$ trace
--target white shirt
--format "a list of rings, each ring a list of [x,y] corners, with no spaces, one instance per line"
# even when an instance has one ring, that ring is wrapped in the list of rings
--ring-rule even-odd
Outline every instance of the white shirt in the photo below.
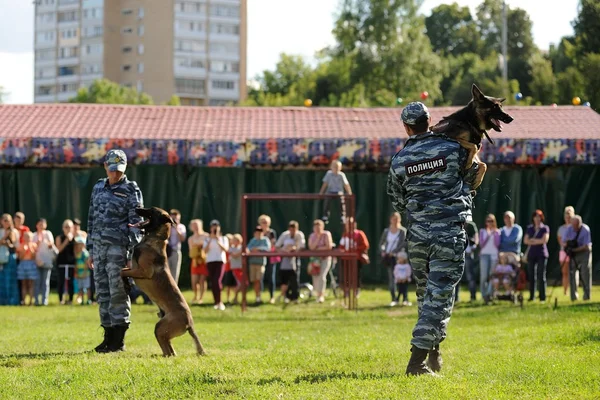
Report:
[[[206,262],[221,262],[226,263],[226,252],[229,247],[228,239],[224,236],[220,236],[218,239],[212,238],[207,238],[204,243],[204,248],[206,252]],[[218,245],[217,240],[225,247],[225,251]]]
[[[514,227],[514,225],[510,227],[504,226],[502,229],[507,237],[510,236],[511,233]]]
[[[488,235],[488,231],[484,231],[484,235],[483,239],[487,238],[489,235],[489,238],[485,244],[481,249],[480,254],[497,256],[498,254],[498,248],[495,246],[493,233]]]
[[[396,281],[405,281],[410,280],[412,272],[411,267],[409,264],[396,264],[394,268],[394,277]]]
[[[391,254],[394,249],[397,245],[397,241],[399,237],[400,231],[399,229],[395,234],[388,230],[386,241],[387,244],[386,251],[387,254]]]
[[[54,241],[53,235],[50,231],[46,230],[41,233],[37,232],[32,233],[35,235],[31,241],[38,244],[38,250],[36,258],[43,262],[46,265],[52,265],[52,263],[57,254],[54,250]],[[50,248],[43,242],[48,241],[53,244],[53,248]]]

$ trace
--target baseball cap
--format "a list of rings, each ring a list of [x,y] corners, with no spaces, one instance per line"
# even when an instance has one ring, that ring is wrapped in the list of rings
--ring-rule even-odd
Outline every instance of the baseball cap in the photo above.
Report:
[[[212,220],[210,223],[210,226],[220,226],[220,222],[219,221],[215,219],[216,220]]]
[[[85,240],[82,236],[77,236],[74,240],[76,241],[74,242],[81,244],[85,244],[86,241]]]
[[[427,107],[423,103],[419,102],[411,102],[403,109],[401,114],[401,118],[404,123],[408,125],[415,125],[420,123],[425,122],[429,119],[430,115]]]
[[[109,171],[116,171],[125,172],[127,165],[127,158],[125,153],[122,150],[114,149],[108,151],[106,155],[105,161],[107,164]]]
[[[263,232],[263,230],[261,226],[259,225],[255,227],[254,232]]]

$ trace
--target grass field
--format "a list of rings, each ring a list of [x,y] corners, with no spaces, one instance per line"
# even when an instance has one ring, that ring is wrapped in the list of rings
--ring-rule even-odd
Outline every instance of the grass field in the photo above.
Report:
[[[365,398],[388,399],[504,399],[600,399],[600,305],[597,301],[573,304],[560,293],[557,310],[550,304],[526,304],[524,309],[507,303],[491,306],[458,304],[450,324],[449,336],[442,346],[445,364],[441,377],[406,378],[404,372],[409,355],[409,343],[417,307],[387,308],[388,294],[383,290],[363,291],[359,302],[360,312],[349,312],[330,302],[282,306],[265,305],[242,314],[239,308],[229,308],[224,312],[214,311],[211,306],[193,308],[197,331],[209,355],[202,357],[194,356],[192,341],[187,335],[173,341],[178,358],[164,359],[153,336],[156,313],[154,306],[135,305],[133,309],[133,322],[127,336],[127,351],[119,354],[100,355],[89,352],[101,339],[96,306],[50,306],[46,308],[0,308],[0,398],[60,398],[181,399],[185,398],[326,399]],[[600,299],[600,288],[595,288],[593,298]]]

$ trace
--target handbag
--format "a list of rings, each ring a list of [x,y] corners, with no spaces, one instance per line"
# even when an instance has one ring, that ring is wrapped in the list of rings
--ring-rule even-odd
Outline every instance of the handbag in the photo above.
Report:
[[[308,266],[307,270],[309,274],[310,275],[314,276],[318,276],[320,274],[321,270],[321,262],[320,258],[314,257],[310,257]]]
[[[362,253],[361,252],[359,259],[360,263],[363,265],[371,264],[370,263],[370,259],[367,251],[366,251]]]
[[[7,246],[0,246],[0,264],[7,264],[9,260],[10,256],[10,254],[9,250]]]

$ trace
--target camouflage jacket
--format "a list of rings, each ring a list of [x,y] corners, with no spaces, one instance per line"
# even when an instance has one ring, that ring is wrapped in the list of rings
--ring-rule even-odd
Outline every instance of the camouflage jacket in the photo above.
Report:
[[[472,197],[470,193],[473,180],[478,169],[478,164],[474,163],[466,172],[463,167],[467,160],[468,152],[455,141],[442,134],[429,132],[410,137],[403,148],[392,159],[387,185],[387,191],[395,210],[401,213],[406,213],[409,223],[430,222],[465,222],[471,220]]]
[[[143,207],[143,199],[141,191],[135,181],[129,181],[125,175],[122,180],[111,186],[107,178],[101,179],[95,184],[91,195],[88,218],[88,230],[87,247],[91,255],[93,246],[104,244],[122,245],[127,248],[130,254],[133,247],[140,242],[142,237],[139,229],[129,228],[128,224],[135,224],[143,219],[134,212],[137,207]]]

